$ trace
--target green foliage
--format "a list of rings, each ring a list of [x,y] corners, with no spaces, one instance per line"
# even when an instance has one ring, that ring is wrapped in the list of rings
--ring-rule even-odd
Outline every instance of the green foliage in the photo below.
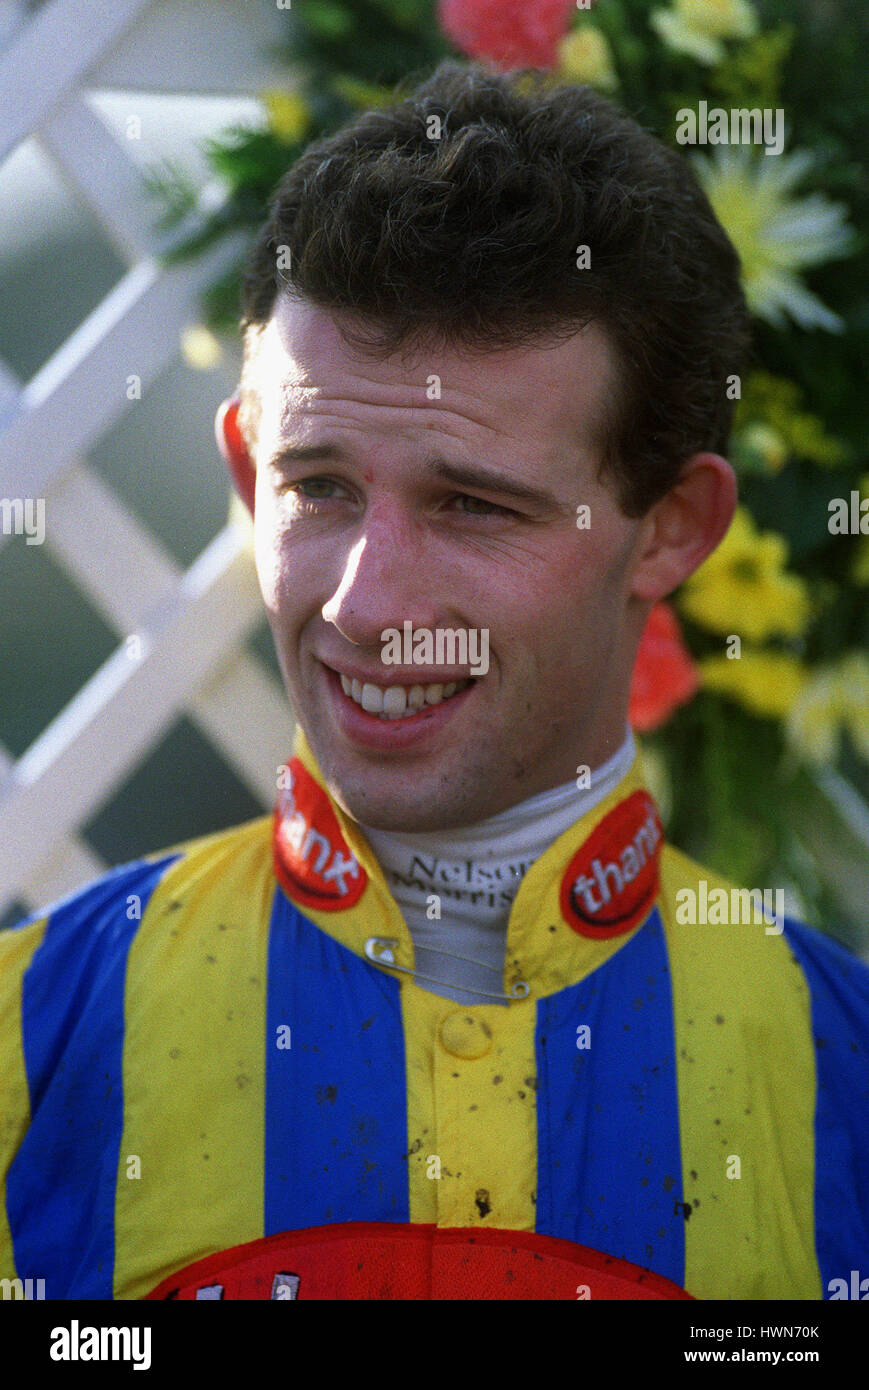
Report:
[[[787,379],[774,377],[770,372],[756,371],[746,381],[735,424],[737,433],[757,421],[762,422],[778,432],[787,446],[790,456],[809,460],[823,467],[835,467],[843,463],[849,452],[842,443],[827,433],[820,419],[800,409],[802,394],[796,383]]]
[[[437,27],[434,0],[354,0],[352,6],[332,0],[298,0],[294,8],[295,29],[288,37],[287,56],[295,62],[305,65],[315,84],[341,74],[381,86],[394,86],[409,75],[434,66],[450,49]]]
[[[146,193],[161,207],[156,224],[161,230],[174,227],[194,213],[197,205],[197,189],[190,177],[176,162],[165,160],[146,171],[144,178]]]
[[[710,73],[710,86],[720,104],[730,107],[779,107],[784,79],[784,65],[791,52],[796,36],[796,27],[791,24],[782,24],[771,30],[760,34],[733,50],[721,64]]]

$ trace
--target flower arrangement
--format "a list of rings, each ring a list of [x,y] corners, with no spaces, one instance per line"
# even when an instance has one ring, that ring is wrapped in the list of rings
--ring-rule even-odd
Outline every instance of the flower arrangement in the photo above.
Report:
[[[463,0],[439,0],[438,19],[445,33],[460,50],[475,58],[488,59],[503,70],[527,67],[549,68],[557,65],[557,43],[565,35],[574,0],[537,0],[532,5],[525,0],[480,0],[470,5]]]
[[[638,656],[631,707],[676,844],[733,878],[787,887],[797,911],[855,946],[869,946],[843,879],[869,886],[869,611],[865,591],[869,578],[869,487],[867,397],[860,360],[869,340],[869,242],[853,231],[866,218],[869,190],[860,159],[869,122],[869,95],[861,65],[869,43],[869,13],[860,0],[840,0],[836,7],[800,0],[404,0],[295,0],[287,21],[288,88],[263,94],[262,127],[233,130],[209,147],[210,161],[227,186],[227,201],[181,252],[187,255],[234,227],[257,227],[272,186],[310,139],[336,128],[359,109],[390,102],[397,82],[426,72],[450,52],[470,55],[501,69],[542,66],[553,80],[592,84],[675,146],[679,112],[699,105],[780,111],[785,125],[787,151],[723,144],[704,152],[684,150],[742,259],[745,292],[756,323],[755,367],[742,383],[730,456],[740,478],[741,505],[726,540],[671,601],[653,610]],[[209,321],[219,328],[236,320],[237,280],[231,275],[209,295]],[[190,191],[172,170],[152,179],[170,220],[190,206]],[[843,536],[827,526],[831,503],[856,493],[859,526]]]

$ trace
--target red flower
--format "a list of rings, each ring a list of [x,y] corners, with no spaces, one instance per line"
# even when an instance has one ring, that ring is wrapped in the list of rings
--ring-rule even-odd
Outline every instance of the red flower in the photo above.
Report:
[[[629,722],[640,733],[650,732],[665,722],[676,708],[690,700],[699,688],[699,678],[690,656],[682,641],[680,629],[676,617],[668,604],[662,602],[653,606],[640,642],[633,674],[629,708]]]
[[[438,0],[439,21],[445,33],[461,50],[478,59],[488,59],[504,71],[525,67],[553,68],[557,63],[557,44],[567,31],[570,16],[574,8],[574,0]]]

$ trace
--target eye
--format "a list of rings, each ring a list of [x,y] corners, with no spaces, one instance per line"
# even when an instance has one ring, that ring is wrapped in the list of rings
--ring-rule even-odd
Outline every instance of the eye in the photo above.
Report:
[[[484,499],[472,495],[462,494],[454,500],[460,504],[459,510],[470,516],[515,516],[515,512]]]
[[[342,486],[334,480],[327,477],[312,477],[292,484],[289,490],[312,500],[324,500],[334,495],[334,489]]]
[[[278,490],[287,500],[291,511],[297,515],[314,514],[325,508],[325,504],[332,502],[340,503],[353,498],[347,486],[335,479],[325,476],[317,475],[281,485]]]

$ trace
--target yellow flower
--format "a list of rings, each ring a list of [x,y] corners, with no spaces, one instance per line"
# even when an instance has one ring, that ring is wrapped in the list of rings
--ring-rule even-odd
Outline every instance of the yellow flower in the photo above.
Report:
[[[180,340],[181,352],[187,364],[197,370],[207,371],[213,369],[221,359],[222,351],[220,343],[216,336],[205,325],[195,325],[184,330]]]
[[[771,426],[761,423],[756,423],[746,428],[739,436],[742,443],[759,456],[769,473],[778,473],[787,461],[788,454],[787,445],[781,434]]]
[[[847,730],[860,756],[869,763],[869,660],[861,653],[850,653],[835,666],[822,667],[807,683],[791,710],[787,727],[790,740],[806,760],[819,766],[833,762],[837,756],[843,729]]]
[[[758,533],[747,510],[739,507],[724,540],[684,585],[679,601],[681,610],[695,622],[715,632],[741,635],[754,642],[761,642],[775,634],[794,637],[803,634],[811,616],[811,603],[805,583],[796,575],[786,573],[787,547],[785,539],[776,533]]]
[[[271,90],[263,93],[263,99],[267,109],[270,129],[280,140],[294,145],[303,139],[311,124],[311,112],[305,100],[299,94],[278,90]]]
[[[351,104],[364,109],[380,108],[394,104],[397,98],[395,89],[341,74],[332,80],[332,89]]]
[[[703,687],[734,698],[754,713],[769,717],[784,717],[792,707],[804,686],[808,674],[800,662],[785,653],[746,650],[740,657],[714,656],[701,659],[698,664]]]
[[[673,9],[652,11],[650,23],[664,43],[674,51],[686,53],[704,64],[715,65],[726,55],[721,39],[751,38],[758,30],[757,16],[747,0],[674,0]]]
[[[558,48],[560,70],[563,76],[573,82],[585,83],[603,90],[612,90],[619,84],[612,65],[612,57],[609,45],[604,35],[592,25],[584,24],[561,39]]]
[[[821,419],[802,410],[802,391],[793,381],[775,376],[765,371],[755,370],[748,375],[742,386],[742,396],[738,407],[735,427],[737,440],[759,448],[762,455],[765,451],[759,441],[747,437],[754,428],[769,428],[780,442],[785,458],[793,456],[811,461],[825,468],[835,468],[846,460],[849,453],[841,441],[827,434]],[[773,467],[773,459],[768,466]]]
[[[854,244],[844,205],[829,202],[822,193],[795,200],[789,193],[813,164],[812,156],[804,152],[769,157],[752,155],[747,147],[718,147],[713,158],[695,154],[694,166],[715,213],[741,257],[743,286],[751,312],[779,328],[786,326],[786,313],[801,327],[840,331],[843,321],[804,286],[796,272],[806,267],[850,254]]]

